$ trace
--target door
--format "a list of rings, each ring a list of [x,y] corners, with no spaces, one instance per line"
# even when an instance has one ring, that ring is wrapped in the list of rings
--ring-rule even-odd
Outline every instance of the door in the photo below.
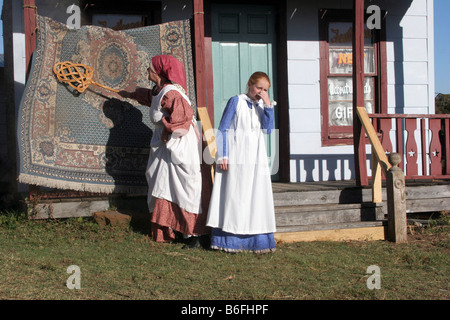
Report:
[[[271,82],[269,93],[272,100],[277,100],[276,49],[275,16],[275,7],[263,5],[212,4],[212,49],[214,92],[214,122],[215,128],[219,127],[220,121],[227,102],[231,97],[241,93],[246,93],[247,82],[253,72],[262,71],[269,75]],[[274,130],[270,135],[266,136],[266,142],[269,164],[273,180],[278,180],[278,130]],[[275,129],[278,129],[277,107],[275,107]]]

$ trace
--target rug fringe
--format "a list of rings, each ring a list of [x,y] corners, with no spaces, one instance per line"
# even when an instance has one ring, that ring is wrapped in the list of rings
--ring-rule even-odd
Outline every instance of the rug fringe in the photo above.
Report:
[[[114,186],[94,184],[90,183],[74,182],[34,176],[26,174],[21,173],[19,176],[18,181],[25,184],[33,185],[50,188],[54,188],[64,190],[70,190],[87,192],[107,194],[114,194],[112,193],[121,194],[146,195],[148,191],[148,187],[128,186],[114,185]]]

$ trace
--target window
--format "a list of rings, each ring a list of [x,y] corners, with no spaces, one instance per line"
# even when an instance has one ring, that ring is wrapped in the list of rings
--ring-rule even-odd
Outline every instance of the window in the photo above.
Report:
[[[320,23],[321,83],[322,145],[330,145],[353,144],[352,126],[353,122],[353,84],[352,73],[353,69],[352,36],[353,32],[352,25],[352,10],[338,10],[322,9],[319,16]],[[386,64],[379,61],[386,55],[380,53],[379,41],[380,37],[380,31],[365,29],[364,65],[365,79],[364,93],[366,110],[370,113],[380,112],[385,109],[381,105],[380,93],[381,85],[380,79],[385,76],[385,72],[380,72],[380,66]]]

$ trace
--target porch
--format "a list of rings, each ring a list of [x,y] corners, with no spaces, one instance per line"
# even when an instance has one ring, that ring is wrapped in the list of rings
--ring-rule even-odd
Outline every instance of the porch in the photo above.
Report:
[[[385,240],[387,229],[387,199],[385,185],[382,189],[382,203],[372,203],[372,188],[368,186],[356,186],[355,180],[343,181],[296,183],[284,183],[276,182],[272,183],[277,226],[276,240],[285,242],[300,241],[316,241],[320,240],[331,241],[356,240]],[[139,230],[147,230],[149,222],[146,200],[146,196],[98,195],[77,193],[69,194],[59,194],[45,193],[35,204],[33,210],[37,219],[56,218],[91,217],[95,212],[108,210],[112,208],[125,215],[130,216],[131,226]],[[406,181],[406,199],[407,215],[418,213],[440,212],[450,210],[450,180],[435,180],[420,179]]]
[[[322,240],[331,241],[354,240],[386,240],[387,230],[387,202],[386,187],[383,182],[382,195],[382,203],[372,203],[372,188],[368,186],[356,186],[355,180],[343,181],[298,183],[273,183],[273,187],[277,227],[276,239],[284,242],[299,241],[309,241]],[[406,180],[406,200],[407,216],[417,213],[442,212],[450,210],[450,180],[416,179],[418,180]]]

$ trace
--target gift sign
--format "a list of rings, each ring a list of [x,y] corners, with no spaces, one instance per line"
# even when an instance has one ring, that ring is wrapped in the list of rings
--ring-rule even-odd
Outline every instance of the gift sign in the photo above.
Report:
[[[328,82],[329,116],[329,124],[332,126],[351,126],[353,123],[353,82],[351,77],[329,77]],[[365,79],[364,94],[365,106],[368,113],[373,113],[374,101],[374,81],[373,77],[366,77]]]

